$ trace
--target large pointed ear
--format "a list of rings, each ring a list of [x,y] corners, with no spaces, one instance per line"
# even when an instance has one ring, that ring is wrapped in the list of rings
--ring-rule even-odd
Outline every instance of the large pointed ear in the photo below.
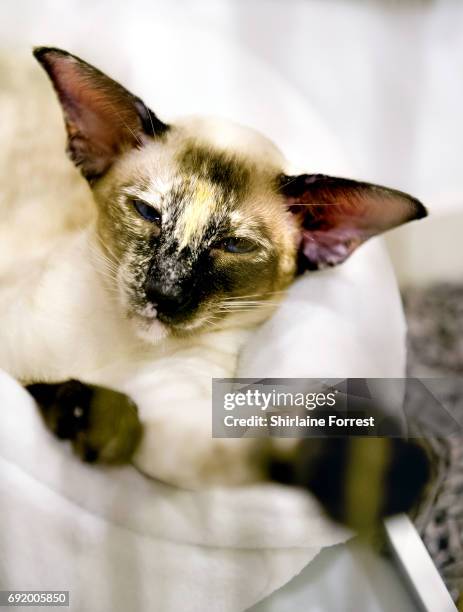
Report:
[[[95,180],[107,170],[118,155],[129,148],[142,146],[149,137],[160,136],[168,130],[168,126],[163,123],[146,107],[142,101],[116,82],[86,62],[60,49],[42,47],[34,49],[34,55],[49,75],[62,106],[68,138],[68,154],[89,181]]]
[[[356,248],[370,237],[410,221],[425,217],[427,212],[424,206],[417,200],[402,192],[367,183],[321,175],[312,175],[288,176],[284,175],[281,179],[279,189],[286,199],[289,209],[295,216],[300,226],[299,271],[320,269],[342,263]]]

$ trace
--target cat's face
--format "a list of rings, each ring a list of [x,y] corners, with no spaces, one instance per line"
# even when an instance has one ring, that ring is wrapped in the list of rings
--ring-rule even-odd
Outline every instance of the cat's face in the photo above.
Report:
[[[272,143],[253,131],[227,122],[193,118],[169,126],[160,121],[141,101],[101,72],[65,51],[41,48],[34,52],[52,80],[63,108],[68,137],[68,153],[91,185],[98,211],[97,234],[107,267],[105,279],[109,276],[120,306],[142,336],[152,342],[169,333],[180,335],[220,326],[238,318],[243,325],[264,319],[297,273],[340,264],[365,240],[380,232],[426,214],[422,204],[405,194],[374,185],[319,175],[286,176],[284,159]]]
[[[115,278],[121,303],[127,315],[138,324],[149,338],[167,330],[178,334],[225,324],[232,317],[243,322],[256,322],[267,315],[295,274],[298,234],[294,217],[283,204],[284,198],[279,192],[282,168],[280,156],[269,142],[251,131],[214,120],[192,120],[171,127],[162,137],[128,153],[116,162],[94,188],[98,209],[98,231],[102,245],[117,270]],[[217,144],[217,133],[222,136],[222,147]]]

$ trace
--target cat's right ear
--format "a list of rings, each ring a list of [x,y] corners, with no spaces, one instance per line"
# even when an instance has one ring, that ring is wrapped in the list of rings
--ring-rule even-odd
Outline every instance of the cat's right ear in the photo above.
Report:
[[[62,107],[68,138],[68,154],[87,179],[92,182],[106,172],[118,155],[129,149],[143,146],[149,138],[162,136],[169,128],[137,97],[102,72],[77,57],[59,49],[43,47],[34,48],[34,55],[49,75],[57,94]]]

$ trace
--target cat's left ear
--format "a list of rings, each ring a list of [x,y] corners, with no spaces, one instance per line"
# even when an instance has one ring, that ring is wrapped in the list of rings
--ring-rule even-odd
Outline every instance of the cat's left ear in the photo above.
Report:
[[[342,263],[361,244],[371,237],[407,222],[425,217],[427,213],[426,209],[419,201],[403,192],[372,184],[322,175],[304,175],[296,176],[281,176],[279,190],[284,196],[289,209],[295,216],[300,228],[299,271],[320,269]]]
[[[142,100],[132,94],[122,86],[94,67],[75,56],[56,48],[39,47],[34,50],[34,55],[49,75],[56,91],[63,110],[68,139],[68,154],[90,182],[101,176],[111,165],[118,155],[131,148],[142,146],[146,142],[148,137],[160,136],[168,130],[168,126],[158,119],[154,113],[145,106]]]

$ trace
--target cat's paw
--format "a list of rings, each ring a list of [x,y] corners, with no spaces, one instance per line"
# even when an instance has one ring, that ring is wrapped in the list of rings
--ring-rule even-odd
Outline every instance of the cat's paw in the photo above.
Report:
[[[101,387],[85,384],[75,380],[70,380],[62,383],[52,384],[33,384],[26,387],[35,399],[47,426],[58,438],[70,440],[77,455],[86,462],[125,463],[130,460],[141,438],[142,429],[135,404],[129,397],[116,391]]]

